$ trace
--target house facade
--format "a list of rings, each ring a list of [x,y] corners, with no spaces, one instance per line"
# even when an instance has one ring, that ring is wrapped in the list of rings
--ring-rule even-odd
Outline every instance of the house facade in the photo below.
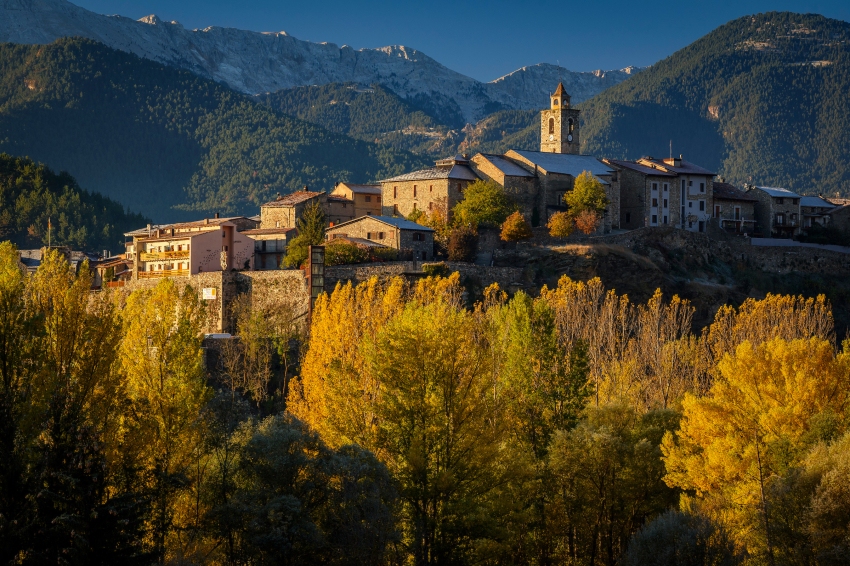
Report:
[[[260,228],[296,228],[296,223],[307,207],[315,203],[320,204],[326,211],[326,193],[310,191],[305,189],[287,195],[279,196],[274,200],[260,206]]]
[[[469,159],[458,154],[454,157],[437,161],[433,167],[416,171],[381,181],[382,193],[382,215],[386,217],[397,216],[408,217],[415,209],[430,213],[439,210],[448,217],[454,205],[462,200],[465,187],[479,178],[470,167]]]
[[[353,218],[368,215],[382,215],[382,189],[381,185],[365,184],[358,184],[339,182],[328,197],[338,197],[346,199],[352,202],[354,207]]]
[[[756,214],[758,229],[764,236],[773,237],[790,238],[800,233],[800,222],[801,211],[800,204],[801,196],[784,188],[749,186],[746,194],[757,199]]]
[[[245,236],[253,241],[254,249],[254,270],[268,270],[279,269],[286,253],[289,242],[297,235],[297,228],[259,228],[240,232]]]
[[[802,220],[802,229],[806,230],[817,224],[824,226],[828,224],[830,217],[828,213],[838,206],[819,196],[801,196],[800,201],[800,212]]]
[[[758,200],[732,185],[724,182],[713,182],[713,193],[712,217],[719,227],[729,232],[741,234],[754,232],[756,227],[756,207]]]
[[[366,240],[402,251],[408,251],[412,252],[414,259],[422,261],[432,260],[434,256],[434,231],[430,228],[399,217],[377,216],[370,216],[361,217],[329,228],[326,233],[327,240],[332,240],[337,238],[358,239]]]

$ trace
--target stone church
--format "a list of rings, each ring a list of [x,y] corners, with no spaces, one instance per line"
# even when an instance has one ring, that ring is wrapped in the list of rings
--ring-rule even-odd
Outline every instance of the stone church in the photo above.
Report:
[[[512,150],[500,155],[479,153],[471,157],[460,155],[437,161],[434,166],[380,181],[382,192],[382,215],[387,216],[409,216],[415,209],[430,213],[437,209],[449,214],[454,205],[462,199],[465,187],[479,179],[496,182],[515,198],[527,220],[534,226],[543,226],[554,212],[565,210],[564,194],[573,189],[574,179],[587,170],[604,184],[610,203],[604,214],[600,230],[607,233],[620,222],[619,206],[620,196],[617,168],[594,157],[579,154],[580,135],[579,110],[571,107],[570,97],[560,83],[554,93],[550,95],[550,107],[540,113],[540,151]]]

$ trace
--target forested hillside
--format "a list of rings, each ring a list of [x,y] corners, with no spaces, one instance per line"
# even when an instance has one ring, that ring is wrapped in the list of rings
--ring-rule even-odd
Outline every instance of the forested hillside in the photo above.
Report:
[[[0,240],[9,240],[22,247],[39,247],[48,243],[48,218],[52,226],[50,237],[51,243],[86,250],[116,249],[123,244],[123,233],[144,225],[147,221],[142,215],[126,212],[121,204],[97,194],[81,189],[73,177],[66,173],[56,174],[42,164],[37,164],[27,158],[15,158],[0,153]]]
[[[337,180],[364,182],[408,170],[422,162],[416,156],[338,135],[276,112],[255,100],[188,72],[167,67],[82,39],[63,39],[46,46],[0,45],[0,150],[15,155],[27,155],[57,170],[68,170],[86,187],[161,221],[204,212],[255,213],[257,205],[278,192],[288,192],[305,186],[329,190]]]
[[[718,171],[732,181],[781,186],[807,193],[850,194],[850,104],[846,95],[850,92],[850,23],[810,14],[773,13],[737,18],[657,64],[583,104],[583,152],[619,158],[668,155],[671,139],[674,154],[683,153],[688,159]]]
[[[318,125],[333,132],[397,149],[406,150],[432,155],[439,155],[453,152],[459,140],[464,123],[462,116],[439,109],[425,101],[421,107],[400,97],[385,87],[378,85],[366,86],[349,83],[343,84],[336,83],[327,85],[298,87],[258,96],[260,100],[279,111]]]

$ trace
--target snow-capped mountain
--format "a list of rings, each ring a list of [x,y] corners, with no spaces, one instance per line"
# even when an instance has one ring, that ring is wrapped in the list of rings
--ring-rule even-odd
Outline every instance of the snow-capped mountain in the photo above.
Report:
[[[81,36],[161,63],[186,69],[224,83],[236,90],[251,94],[270,92],[297,86],[343,82],[384,85],[405,98],[427,99],[432,105],[453,108],[470,122],[480,119],[493,104],[510,109],[531,109],[548,105],[548,94],[561,78],[576,104],[627,78],[634,70],[577,73],[546,64],[525,67],[489,83],[483,83],[451,70],[417,50],[402,46],[355,50],[348,46],[302,41],[283,32],[265,33],[218,27],[189,30],[177,22],[166,22],[153,15],[137,20],[119,16],[107,16],[94,13],[64,0],[0,0],[0,41],[29,44],[49,43],[60,37]]]

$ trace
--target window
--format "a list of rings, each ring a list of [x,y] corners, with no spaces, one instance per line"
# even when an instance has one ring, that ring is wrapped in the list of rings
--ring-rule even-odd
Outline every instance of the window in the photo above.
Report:
[[[668,207],[668,199],[663,199],[663,207],[666,208]]]
[[[665,216],[663,216],[663,224],[668,224],[668,218],[665,214]]]
[[[371,196],[367,195],[366,197],[365,195],[365,202],[371,202]]]
[[[379,203],[381,202],[381,198],[380,196],[376,196],[376,202]]]
[[[668,183],[664,183],[663,186],[663,190],[664,192],[668,192],[669,188],[669,184]]]
[[[705,192],[705,183],[703,182],[701,183],[700,184],[700,192]]]
[[[413,240],[416,241],[424,241],[424,236],[422,233],[418,232],[417,232],[413,234]]]
[[[734,214],[735,220],[740,220],[741,218],[741,208],[737,206],[736,206],[734,210]]]
[[[568,122],[568,129],[569,133],[573,133],[574,129],[574,123],[572,118],[570,118]]]
[[[658,199],[656,198],[652,198],[652,205],[653,207],[657,207],[658,205]]]
[[[652,215],[651,220],[653,225],[657,224],[657,215]]]
[[[693,181],[691,180],[688,181],[688,185],[689,187],[693,186]]]
[[[658,184],[657,182],[653,182],[651,185],[651,187],[653,191],[657,191],[658,189]]]
[[[428,209],[429,210],[433,210],[433,204],[434,204],[433,202],[429,202]]]
[[[686,186],[685,181],[686,180],[682,180],[681,183],[681,187],[682,191],[684,191]]]
[[[779,225],[784,225],[784,219],[785,221],[784,214],[780,213],[776,215],[776,223]]]
[[[626,223],[630,223],[631,219],[631,217],[630,213],[626,213],[625,216],[625,221]]]
[[[277,228],[281,227],[280,226],[280,221],[276,221],[275,226]]]
[[[701,211],[705,211],[705,202],[704,200],[700,200],[699,203],[699,210]]]
[[[414,202],[413,205],[413,210],[416,211],[417,209],[417,203]]]
[[[393,198],[397,198],[397,187],[394,186],[393,189]]]
[[[715,218],[719,218],[721,215],[721,205],[715,205],[714,210],[714,216]]]
[[[554,118],[550,118],[549,121],[549,134],[551,135],[555,133],[555,123]]]
[[[693,207],[693,203],[694,202],[690,201],[688,203],[688,208],[692,208]]]
[[[417,186],[415,185],[413,185],[413,197],[415,198],[417,195]]]
[[[778,205],[779,204],[784,204],[784,198],[780,198],[782,197],[776,199]]]
[[[559,101],[556,97],[554,100],[554,105],[558,105],[559,103]]]
[[[432,192],[433,190],[433,185],[429,185],[429,192]]]
[[[396,215],[400,214],[399,213],[398,205],[396,204],[394,204],[393,207],[393,213]]]
[[[378,232],[378,239],[381,240],[385,239],[385,233],[383,232]]]

